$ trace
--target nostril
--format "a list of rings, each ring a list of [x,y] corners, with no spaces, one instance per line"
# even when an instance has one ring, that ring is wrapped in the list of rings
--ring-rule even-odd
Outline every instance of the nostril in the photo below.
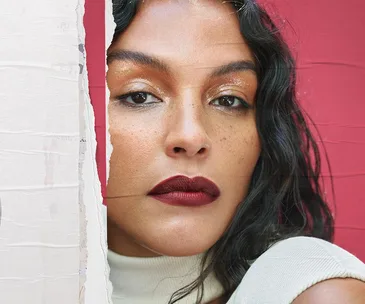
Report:
[[[174,147],[174,149],[173,149],[175,153],[177,153],[181,152],[182,149],[183,151],[183,148],[178,147]]]
[[[185,153],[183,152],[187,153],[189,151],[185,149],[180,147],[174,147],[173,149],[173,153],[177,154],[180,153]],[[206,152],[206,148],[204,147],[202,148],[197,151],[196,150],[194,154],[204,154]]]

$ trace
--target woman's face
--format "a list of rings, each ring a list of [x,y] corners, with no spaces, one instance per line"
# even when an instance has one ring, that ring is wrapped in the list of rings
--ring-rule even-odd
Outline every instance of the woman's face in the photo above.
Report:
[[[120,254],[132,256],[150,256],[159,255],[182,256],[202,253],[214,245],[226,230],[238,206],[246,196],[253,171],[260,153],[260,144],[255,122],[254,100],[257,87],[257,78],[253,68],[253,57],[239,30],[239,25],[229,4],[223,4],[218,1],[171,1],[151,0],[143,3],[131,24],[109,51],[109,69],[107,73],[107,83],[111,94],[108,108],[111,140],[113,150],[110,161],[110,172],[107,188],[108,202],[108,237],[109,247]],[[199,176],[214,182],[219,189],[220,195],[215,197],[206,189],[180,190],[171,186],[170,193],[158,196],[149,195],[150,191],[162,181],[178,175],[193,178]],[[208,204],[198,205],[199,199]]]

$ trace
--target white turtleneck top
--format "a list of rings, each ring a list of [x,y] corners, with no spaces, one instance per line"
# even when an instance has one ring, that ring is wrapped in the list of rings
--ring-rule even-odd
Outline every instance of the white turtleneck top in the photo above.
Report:
[[[333,244],[319,239],[308,237],[294,237],[277,243],[271,247],[255,261],[245,275],[240,284],[227,303],[228,304],[289,304],[304,291],[318,282],[333,278],[354,278],[365,282],[365,264],[345,250]],[[199,275],[201,255],[186,257],[171,257],[141,258],[125,257],[109,251],[108,256],[110,268],[110,279],[113,286],[112,300],[114,304],[167,304],[172,294],[179,289],[192,282]],[[223,289],[212,273],[205,282],[203,303],[208,303],[222,295]],[[176,303],[183,304],[194,304],[198,293],[194,292]]]

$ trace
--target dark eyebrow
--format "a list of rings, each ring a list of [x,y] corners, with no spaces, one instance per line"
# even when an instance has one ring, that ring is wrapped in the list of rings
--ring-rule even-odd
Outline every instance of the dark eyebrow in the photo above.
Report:
[[[215,69],[209,76],[213,78],[217,77],[236,72],[249,70],[254,72],[256,75],[257,73],[255,64],[251,61],[247,60],[244,60],[240,61],[232,62],[226,65],[221,66]]]
[[[159,59],[149,55],[139,52],[132,51],[126,50],[117,50],[115,51],[111,51],[107,56],[107,64],[111,64],[114,60],[129,61],[130,61],[137,64],[143,65],[147,65],[159,70],[165,73],[170,73],[170,70],[168,66],[160,60]]]
[[[150,55],[140,52],[125,50],[115,50],[108,53],[107,58],[107,64],[111,63],[115,60],[126,61],[130,61],[137,64],[146,65],[150,66],[161,71],[165,73],[171,74],[170,69],[168,65],[159,59]],[[213,78],[236,72],[250,70],[256,73],[256,66],[252,61],[246,60],[241,61],[237,61],[221,66],[217,67],[209,76]]]

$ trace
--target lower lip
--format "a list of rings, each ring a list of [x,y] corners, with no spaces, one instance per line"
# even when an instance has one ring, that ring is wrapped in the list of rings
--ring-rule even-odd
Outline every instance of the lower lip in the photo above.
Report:
[[[214,197],[204,192],[170,192],[168,193],[161,194],[157,194],[149,195],[152,197],[162,202],[170,205],[185,206],[199,206],[206,205],[211,203],[217,199],[217,197]]]

